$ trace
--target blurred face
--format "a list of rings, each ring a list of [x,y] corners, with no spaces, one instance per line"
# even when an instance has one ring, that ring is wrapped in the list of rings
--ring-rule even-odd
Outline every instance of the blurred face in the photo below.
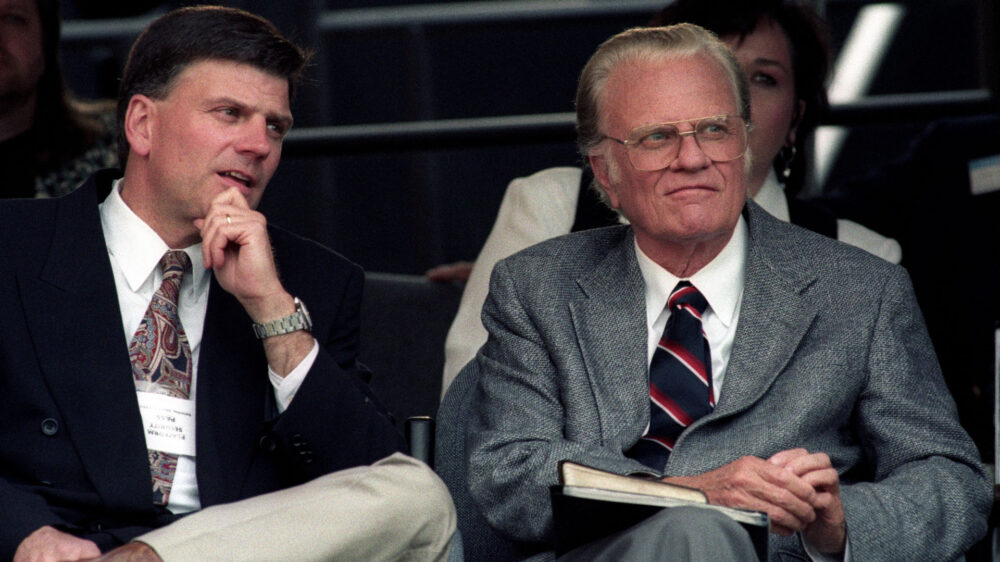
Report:
[[[759,21],[755,30],[741,41],[736,37],[722,38],[733,50],[749,83],[751,96],[751,116],[753,124],[749,142],[753,156],[752,168],[748,178],[748,184],[751,196],[755,195],[765,180],[775,158],[782,146],[794,144],[796,125],[805,104],[796,99],[791,49],[788,39],[779,26],[769,19]]]
[[[731,235],[746,200],[745,173],[745,157],[726,162],[714,162],[702,152],[691,134],[682,137],[678,156],[667,168],[654,171],[637,171],[629,160],[626,147],[606,138],[591,154],[590,159],[596,177],[606,189],[612,206],[622,212],[632,224],[640,248],[653,259],[680,247],[689,248],[706,243],[721,249]],[[737,99],[723,71],[716,62],[701,56],[676,60],[627,62],[616,67],[607,79],[601,109],[601,130],[607,136],[623,139],[636,127],[652,124],[689,120],[724,114],[739,116]],[[676,125],[681,133],[693,130],[693,123],[684,122]]]
[[[44,60],[40,17],[35,0],[0,0],[0,111],[18,108],[28,100],[34,98],[35,89],[44,69]]]
[[[226,189],[236,186],[252,208],[256,208],[268,183],[279,163],[283,138],[292,123],[286,79],[260,70],[250,65],[227,61],[209,60],[192,64],[179,75],[165,98],[157,101],[135,95],[129,109],[148,112],[147,121],[139,120],[141,135],[129,139],[132,149],[129,166],[133,157],[138,157],[137,166],[143,166],[155,203],[150,214],[188,226],[196,218],[204,217],[212,200]]]

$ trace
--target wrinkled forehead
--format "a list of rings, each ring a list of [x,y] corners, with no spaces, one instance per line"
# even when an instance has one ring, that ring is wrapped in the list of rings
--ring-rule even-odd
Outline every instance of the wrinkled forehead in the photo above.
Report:
[[[608,75],[599,102],[599,115],[602,129],[607,131],[607,126],[616,124],[630,128],[652,123],[672,122],[722,114],[741,115],[738,92],[720,64],[709,57],[701,54],[681,56],[666,56],[651,58],[633,58],[617,64]]]

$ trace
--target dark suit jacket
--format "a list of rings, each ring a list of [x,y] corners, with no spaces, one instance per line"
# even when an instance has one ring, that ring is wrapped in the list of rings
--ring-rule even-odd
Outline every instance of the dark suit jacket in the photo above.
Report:
[[[694,476],[748,455],[766,458],[781,450],[799,447],[828,454],[838,471],[851,548],[856,560],[947,560],[955,558],[984,534],[993,491],[969,435],[960,428],[904,270],[868,253],[773,218],[751,201],[745,211],[749,235],[742,305],[726,375],[716,409],[684,430],[671,455],[664,474]],[[620,226],[577,233],[546,241],[496,264],[482,317],[490,338],[453,384],[477,376],[467,431],[468,487],[479,509],[499,532],[542,551],[551,547],[552,518],[548,487],[557,483],[557,462],[566,459],[624,474],[649,470],[624,454],[642,435],[650,416],[644,284],[635,255],[631,227]],[[796,538],[771,535],[771,559],[800,559],[805,556]]]
[[[150,471],[112,272],[96,206],[108,192],[115,170],[97,173],[76,191],[60,199],[0,201],[0,448],[0,559],[9,559],[24,536],[47,524],[93,540],[104,550],[176,518],[152,504]],[[272,244],[285,287],[309,306],[321,351],[288,410],[278,416],[262,347],[250,329],[251,321],[237,301],[212,279],[200,356],[196,406],[197,474],[202,507],[229,502],[298,484],[331,471],[373,462],[404,447],[401,436],[367,389],[357,369],[359,311],[363,279],[360,268],[322,246],[271,227]]]

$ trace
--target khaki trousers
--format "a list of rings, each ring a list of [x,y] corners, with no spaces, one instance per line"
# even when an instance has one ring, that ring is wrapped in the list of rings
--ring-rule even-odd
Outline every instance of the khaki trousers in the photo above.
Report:
[[[407,561],[446,560],[456,525],[455,507],[443,482],[423,463],[399,452],[370,466],[357,467],[329,474],[302,485],[228,504],[213,506],[191,514],[170,525],[141,536],[136,539],[150,545],[165,562],[199,560],[305,561],[318,560],[364,560]]]

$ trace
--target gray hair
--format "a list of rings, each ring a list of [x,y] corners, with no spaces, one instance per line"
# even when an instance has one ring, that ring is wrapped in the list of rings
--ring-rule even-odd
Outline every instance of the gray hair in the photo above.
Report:
[[[600,129],[600,115],[604,99],[606,82],[613,70],[623,63],[635,61],[654,61],[689,58],[701,55],[719,64],[729,80],[734,96],[738,100],[740,115],[749,125],[750,121],[750,96],[747,82],[732,51],[711,32],[693,24],[683,23],[666,27],[644,28],[634,28],[621,32],[602,43],[583,69],[579,81],[576,100],[578,147],[585,161],[591,150],[603,140],[603,134]]]

